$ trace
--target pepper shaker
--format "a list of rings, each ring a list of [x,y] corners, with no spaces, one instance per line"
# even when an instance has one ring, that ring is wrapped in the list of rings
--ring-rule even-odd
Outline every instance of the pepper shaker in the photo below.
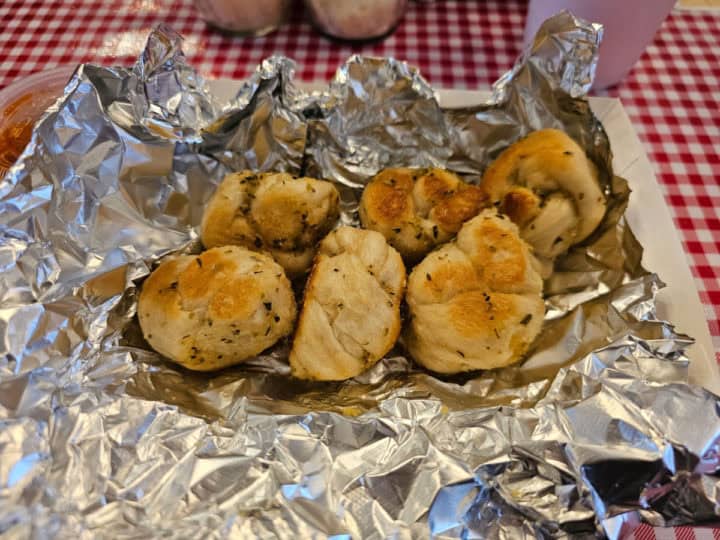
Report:
[[[240,35],[261,36],[269,33],[275,30],[285,22],[289,11],[291,0],[195,0],[196,7],[201,17],[209,24],[223,31]]]
[[[334,38],[350,41],[358,41],[378,39],[392,33],[404,14],[407,4],[407,0],[305,0],[305,5],[309,12],[314,25],[324,34]]]

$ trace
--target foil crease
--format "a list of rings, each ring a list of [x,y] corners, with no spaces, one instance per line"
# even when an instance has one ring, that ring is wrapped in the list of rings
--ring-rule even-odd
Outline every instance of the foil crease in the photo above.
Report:
[[[610,142],[583,97],[592,80],[601,29],[564,13],[545,23],[531,48],[496,85],[492,103],[468,109],[443,110],[419,72],[394,59],[351,57],[323,93],[305,94],[292,85],[293,63],[282,57],[267,58],[229,103],[219,103],[181,54],[181,37],[165,26],[154,31],[134,69],[79,66],[62,96],[37,125],[30,145],[0,184],[0,265],[0,534],[9,538],[311,538],[620,538],[642,521],[664,526],[718,519],[720,412],[717,396],[687,384],[687,348],[693,340],[655,316],[654,297],[663,284],[640,265],[642,250],[623,219],[629,193],[627,181],[612,174]],[[598,165],[610,208],[596,234],[559,261],[548,284],[546,326],[525,363],[493,372],[441,378],[415,367],[399,346],[366,374],[344,383],[305,383],[288,378],[286,342],[244,365],[215,374],[192,374],[161,359],[143,342],[135,317],[137,290],[155,262],[166,254],[199,249],[196,230],[205,202],[227,171],[248,168],[312,174],[335,180],[343,195],[343,222],[356,223],[356,202],[366,179],[386,165],[449,166],[474,182],[501,149],[534,128],[553,126],[570,132]]]

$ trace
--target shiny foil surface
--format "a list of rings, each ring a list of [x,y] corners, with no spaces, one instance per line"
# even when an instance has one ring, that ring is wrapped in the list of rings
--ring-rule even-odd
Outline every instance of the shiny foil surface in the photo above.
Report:
[[[545,23],[528,53],[495,85],[493,102],[471,109],[442,110],[421,74],[396,59],[350,58],[324,92],[305,94],[292,85],[293,62],[279,56],[265,60],[229,103],[219,103],[181,54],[181,38],[165,26],[154,31],[134,69],[80,66],[57,103],[46,112],[21,160],[0,183],[0,336],[0,535],[9,538],[572,538],[621,537],[642,521],[665,526],[719,519],[720,417],[717,396],[688,384],[685,350],[693,341],[656,317],[654,298],[662,283],[640,265],[642,249],[622,218],[630,192],[626,181],[612,174],[610,143],[583,96],[592,80],[601,29],[563,13]],[[561,259],[546,285],[547,313],[543,331],[523,364],[495,371],[440,378],[415,366],[399,345],[369,372],[344,383],[308,383],[289,378],[286,341],[242,366],[212,374],[192,373],[159,358],[143,341],[135,316],[137,290],[156,262],[166,254],[198,250],[197,230],[204,204],[226,172],[242,168],[302,172],[334,180],[344,196],[342,222],[357,223],[355,208],[365,180],[384,167],[398,165],[446,165],[474,181],[501,150],[530,130],[558,126],[579,141],[598,166],[610,209],[596,233]]]

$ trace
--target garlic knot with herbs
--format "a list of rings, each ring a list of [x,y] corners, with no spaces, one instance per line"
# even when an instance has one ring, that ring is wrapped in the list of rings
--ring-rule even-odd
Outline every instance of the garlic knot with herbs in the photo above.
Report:
[[[379,233],[350,227],[340,227],[327,236],[321,243],[315,262],[307,282],[303,304],[289,359],[293,375],[299,378],[315,380],[341,380],[351,378],[370,368],[392,348],[400,332],[401,325],[400,308],[406,282],[406,271],[401,257]]]
[[[380,232],[407,262],[416,262],[435,247],[452,239],[465,221],[475,216],[486,206],[486,197],[478,187],[464,182],[452,172],[437,168],[388,168],[377,174],[364,189],[359,208],[362,227]]]
[[[145,338],[154,350],[189,369],[203,371],[215,370],[240,363],[262,352],[292,331],[296,316],[296,303],[290,284],[281,267],[266,254],[256,253],[237,246],[227,246],[208,250],[200,255],[185,255],[163,261],[143,283],[138,302],[138,318]]]
[[[286,173],[255,173],[246,171],[226,175],[207,205],[201,224],[201,240],[207,248],[225,245],[240,245],[255,251],[268,251],[292,278],[308,270],[314,256],[316,245],[334,226],[339,216],[339,194],[332,183],[307,177],[298,178]]]
[[[530,134],[507,148],[488,168],[484,174],[480,186],[492,203],[511,218],[520,228],[520,236],[532,246],[535,254],[543,264],[543,277],[547,277],[552,271],[554,259],[572,246],[584,240],[597,228],[605,213],[607,203],[598,181],[598,170],[578,144],[566,134],[556,129],[544,129]]]
[[[489,208],[465,224],[454,241],[432,252],[414,268],[408,280],[407,299],[410,317],[405,333],[405,343],[414,359],[430,370],[447,374],[506,366],[520,360],[539,332],[544,318],[544,304],[542,296],[542,281],[529,247],[518,235],[518,229],[508,218]]]

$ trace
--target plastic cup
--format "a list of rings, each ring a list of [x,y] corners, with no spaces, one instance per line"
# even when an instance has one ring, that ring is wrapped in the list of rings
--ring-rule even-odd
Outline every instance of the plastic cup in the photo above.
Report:
[[[33,127],[48,107],[54,103],[62,94],[66,84],[73,73],[73,67],[64,66],[22,77],[0,91],[0,179],[4,176],[20,155],[31,138]]]
[[[604,26],[604,35],[599,51],[599,57],[593,89],[601,89],[615,85],[623,79],[640,57],[675,4],[675,0],[530,0],[529,4],[524,36],[525,47],[532,43],[535,34],[543,21],[564,9],[568,10],[574,15],[588,21],[600,23]]]

